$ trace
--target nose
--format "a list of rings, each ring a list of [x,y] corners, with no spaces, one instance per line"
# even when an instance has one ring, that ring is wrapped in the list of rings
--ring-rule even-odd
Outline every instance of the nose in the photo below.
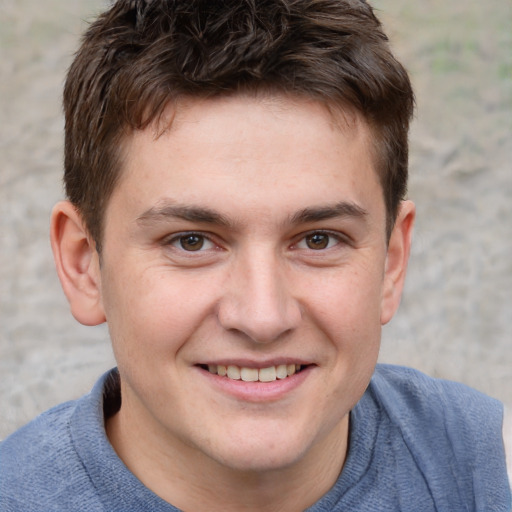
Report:
[[[218,319],[225,330],[241,332],[251,340],[258,343],[266,343],[274,341],[297,328],[302,316],[300,304],[293,293],[289,273],[274,255],[257,255],[253,254],[240,259],[231,270],[218,310]]]

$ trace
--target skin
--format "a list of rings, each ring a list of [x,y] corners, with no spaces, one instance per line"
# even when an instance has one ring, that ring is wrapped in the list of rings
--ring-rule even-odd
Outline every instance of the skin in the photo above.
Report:
[[[320,498],[335,483],[346,457],[350,411],[366,389],[377,361],[382,325],[390,320],[399,304],[409,251],[414,214],[414,204],[404,201],[390,240],[386,240],[384,199],[369,149],[370,131],[359,115],[348,112],[336,118],[317,102],[283,96],[263,98],[238,97],[188,102],[169,114],[175,117],[170,128],[158,135],[156,126],[134,133],[126,142],[122,175],[107,207],[101,261],[77,211],[67,202],[58,203],[52,215],[52,242],[60,277],[74,316],[87,326],[107,321],[122,382],[122,408],[106,424],[109,440],[125,464],[152,491],[183,510],[302,510]],[[304,365],[305,371],[272,384],[231,382],[204,369],[207,364],[232,364],[256,368],[291,362]]]

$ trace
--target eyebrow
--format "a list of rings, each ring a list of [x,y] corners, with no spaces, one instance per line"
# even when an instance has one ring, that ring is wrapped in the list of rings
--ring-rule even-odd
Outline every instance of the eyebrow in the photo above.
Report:
[[[166,201],[147,210],[137,218],[137,222],[141,224],[148,224],[173,219],[183,220],[193,222],[217,225],[234,229],[234,224],[227,217],[214,210],[204,207],[187,205],[171,204]],[[363,218],[368,214],[367,210],[352,202],[343,201],[332,205],[313,207],[308,207],[301,210],[292,215],[288,222],[293,225],[318,222],[325,220],[343,217],[354,218]]]
[[[309,207],[299,211],[292,216],[291,221],[292,224],[296,224],[317,222],[325,220],[343,217],[354,218],[363,218],[367,216],[368,212],[363,208],[355,203],[343,201],[332,205],[316,207]]]
[[[230,227],[232,224],[226,217],[219,213],[208,208],[188,205],[171,204],[164,202],[163,204],[150,208],[137,218],[137,222],[141,224],[147,224],[172,219],[176,219],[200,223],[213,224]]]

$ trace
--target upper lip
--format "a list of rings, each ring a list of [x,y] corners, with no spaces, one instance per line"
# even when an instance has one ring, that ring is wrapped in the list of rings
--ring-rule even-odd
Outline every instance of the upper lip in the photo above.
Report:
[[[277,357],[271,359],[261,360],[257,360],[245,358],[237,358],[215,359],[207,360],[197,363],[197,365],[212,365],[233,366],[251,368],[266,368],[274,366],[293,364],[297,364],[303,366],[312,365],[311,361],[302,358],[284,357]]]

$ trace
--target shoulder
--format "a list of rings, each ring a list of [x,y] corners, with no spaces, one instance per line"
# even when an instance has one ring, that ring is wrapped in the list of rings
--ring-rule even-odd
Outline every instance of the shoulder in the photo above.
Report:
[[[431,414],[437,410],[457,412],[457,418],[461,414],[464,419],[471,422],[477,422],[490,417],[502,423],[503,407],[500,402],[466,385],[456,382],[433,378],[413,369],[394,365],[377,365],[370,387],[385,402],[391,402],[385,398],[391,394],[393,401],[409,406],[418,414]],[[407,413],[402,408],[402,412]]]
[[[432,485],[436,482],[452,482],[452,492],[458,491],[461,496],[472,496],[476,503],[510,503],[509,488],[507,476],[503,443],[503,407],[501,403],[463,384],[432,378],[416,370],[390,365],[378,365],[368,389],[410,453],[427,481]],[[503,510],[500,508],[491,508],[488,510]],[[444,484],[442,492],[446,491]]]
[[[439,442],[439,430],[443,431],[444,435],[452,438],[453,444],[457,445],[464,442],[472,443],[477,440],[484,442],[490,441],[490,434],[501,441],[502,435],[503,407],[500,402],[463,384],[433,378],[413,369],[390,365],[378,365],[370,385],[370,390],[391,419],[404,430],[416,435],[419,429],[427,440],[430,432],[434,437],[434,441]]]
[[[503,433],[505,449],[507,465],[507,470],[510,484],[512,489],[512,410],[509,406],[505,406],[504,411]]]
[[[42,414],[23,427],[18,430],[0,443],[1,468],[2,478],[18,478],[19,473],[29,469],[40,461],[46,461],[54,456],[61,456],[62,452],[70,449],[68,430],[69,419],[75,410],[75,402],[67,402],[51,409]]]
[[[89,478],[74,444],[72,432],[73,419],[79,408],[95,408],[95,397],[89,394],[79,399],[59,405],[45,412],[17,431],[0,443],[0,510],[41,510],[47,507],[51,509],[56,503],[69,510],[73,509],[73,503],[78,492],[86,504],[95,502],[94,491],[90,486]]]

